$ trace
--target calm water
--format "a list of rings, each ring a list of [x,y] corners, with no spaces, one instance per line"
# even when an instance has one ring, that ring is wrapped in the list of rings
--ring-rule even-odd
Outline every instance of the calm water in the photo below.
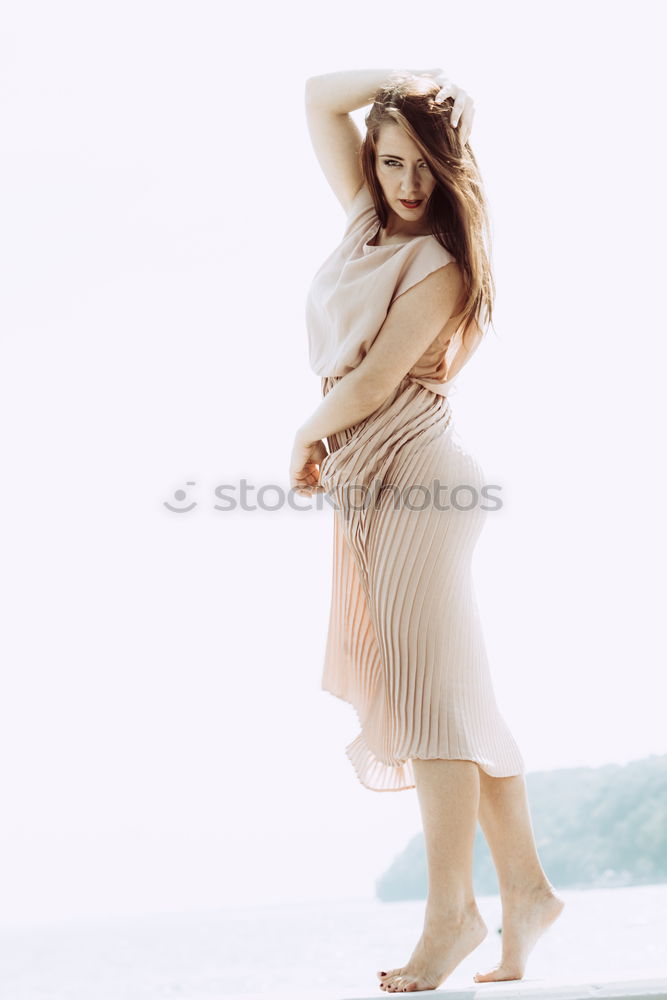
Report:
[[[200,913],[173,914],[0,928],[0,996],[5,1000],[135,1000],[226,998],[261,994],[331,1000],[359,996],[387,996],[377,986],[375,970],[396,967],[406,961],[421,932],[424,902],[388,903],[355,900],[259,907]],[[667,976],[667,885],[560,892],[567,905],[562,917],[534,949],[525,979],[556,977],[616,979]],[[478,904],[490,930],[486,940],[455,972],[442,987],[471,986],[474,972],[491,968],[500,957],[500,898],[478,897]]]

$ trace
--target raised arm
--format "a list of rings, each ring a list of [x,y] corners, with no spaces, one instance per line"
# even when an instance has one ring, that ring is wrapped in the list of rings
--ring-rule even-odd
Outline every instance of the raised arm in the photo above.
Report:
[[[363,180],[359,159],[359,153],[362,137],[356,124],[349,113],[372,102],[378,90],[387,84],[396,73],[404,72],[427,75],[430,70],[398,70],[385,68],[342,71],[309,77],[305,84],[305,101],[307,125],[315,154],[327,180],[346,213]]]
[[[474,110],[473,103],[464,90],[451,82],[441,68],[425,69],[399,69],[384,68],[340,71],[307,78],[305,84],[305,101],[307,125],[315,154],[329,184],[347,215],[353,199],[363,181],[359,153],[362,137],[349,112],[372,103],[377,92],[398,75],[409,74],[429,76],[443,85],[435,100],[450,94],[454,99],[451,118],[452,127],[457,127],[460,118],[462,123],[462,141],[466,141],[471,129]]]

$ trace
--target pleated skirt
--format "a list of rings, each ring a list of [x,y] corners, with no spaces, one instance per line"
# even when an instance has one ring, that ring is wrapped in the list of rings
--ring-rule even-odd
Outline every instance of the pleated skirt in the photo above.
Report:
[[[365,420],[326,439],[329,451],[320,468],[320,482],[333,509],[333,567],[331,604],[321,688],[349,703],[355,708],[361,730],[345,751],[362,785],[373,791],[394,791],[415,788],[412,759],[455,759],[475,761],[489,776],[502,777],[525,773],[524,760],[496,702],[471,571],[472,552],[494,500],[482,494],[486,481],[480,464],[463,446],[456,431],[450,402],[406,376],[388,399]],[[342,376],[322,377],[322,391],[325,396]]]

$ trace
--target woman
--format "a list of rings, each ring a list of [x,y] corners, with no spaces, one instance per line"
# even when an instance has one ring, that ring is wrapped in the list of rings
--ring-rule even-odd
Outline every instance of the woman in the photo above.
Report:
[[[564,907],[544,873],[536,850],[527,801],[523,758],[496,704],[471,577],[471,556],[489,506],[482,468],[457,437],[449,398],[455,377],[482,340],[481,322],[491,322],[494,287],[487,254],[488,220],[477,163],[467,141],[473,117],[473,101],[437,69],[402,73],[386,70],[347,71],[309,78],[306,84],[307,120],[317,159],[348,217],[342,241],[314,276],[306,306],[311,368],[322,378],[323,401],[297,432],[290,464],[290,484],[302,496],[325,490],[334,508],[333,590],[322,687],[355,706],[362,730],[346,751],[362,784],[376,792],[416,788],[423,820],[428,868],[428,896],[422,936],[405,966],[377,973],[384,992],[436,989],[485,937],[488,930],[475,903],[472,879],[473,845],[478,817],[497,868],[503,908],[502,960],[492,971],[474,976],[477,982],[522,979],[529,950]],[[349,112],[371,102],[363,141]]]

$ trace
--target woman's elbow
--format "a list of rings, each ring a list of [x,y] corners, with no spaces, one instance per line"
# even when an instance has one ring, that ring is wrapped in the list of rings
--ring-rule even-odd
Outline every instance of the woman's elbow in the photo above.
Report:
[[[355,387],[359,398],[364,409],[368,409],[369,414],[384,403],[396,387],[388,384],[386,379],[381,379],[372,373],[359,370]]]

